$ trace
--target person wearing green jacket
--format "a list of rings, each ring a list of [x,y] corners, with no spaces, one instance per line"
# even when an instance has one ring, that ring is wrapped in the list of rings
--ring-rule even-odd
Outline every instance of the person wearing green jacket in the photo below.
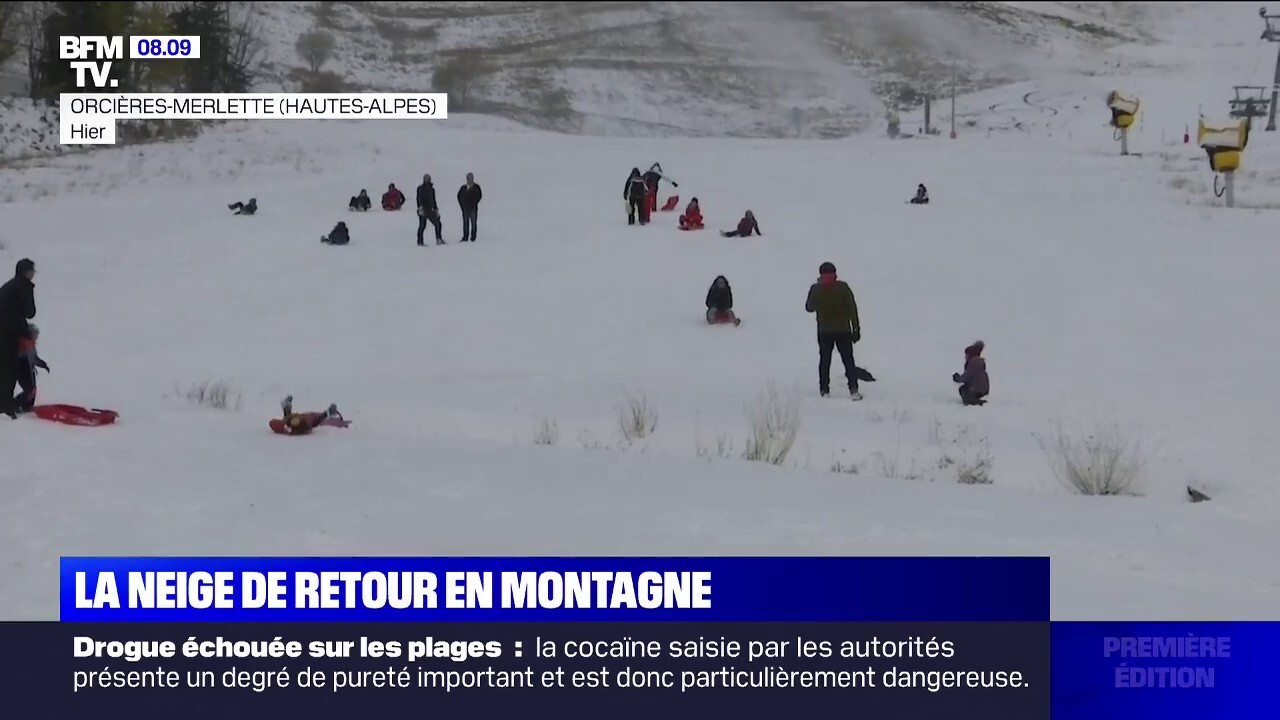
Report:
[[[819,268],[819,280],[810,287],[806,302],[806,311],[816,315],[819,356],[819,388],[822,396],[828,396],[830,388],[830,368],[833,350],[839,352],[844,368],[850,394],[853,400],[862,400],[858,385],[858,369],[855,364],[852,346],[860,340],[860,326],[856,301],[853,292],[847,283],[838,279],[835,266],[829,262],[824,262]]]

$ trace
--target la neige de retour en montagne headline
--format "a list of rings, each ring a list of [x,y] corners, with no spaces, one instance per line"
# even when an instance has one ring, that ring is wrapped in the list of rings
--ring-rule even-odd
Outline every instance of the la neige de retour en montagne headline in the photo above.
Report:
[[[636,572],[593,571],[571,572],[504,571],[500,572],[360,571],[146,571],[119,572],[75,572],[75,607],[85,609],[382,609],[654,609],[711,609],[711,573],[694,571]]]

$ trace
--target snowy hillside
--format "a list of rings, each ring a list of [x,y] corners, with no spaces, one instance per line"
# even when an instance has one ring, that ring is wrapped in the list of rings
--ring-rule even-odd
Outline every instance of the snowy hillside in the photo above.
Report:
[[[1095,3],[623,2],[237,2],[237,21],[247,15],[261,42],[260,91],[301,90],[308,75],[295,44],[301,34],[320,29],[333,35],[337,47],[323,69],[336,77],[320,90],[449,91],[452,112],[483,113],[562,133],[612,136],[841,137],[863,130],[883,132],[888,109],[916,109],[926,96],[949,97],[953,75],[961,93],[1060,72],[1109,72],[1120,60],[1110,52],[1118,43],[1154,39],[1162,21],[1183,15],[1177,4]],[[0,109],[0,160],[58,153],[56,111],[34,111],[30,102],[10,97]],[[0,75],[0,88],[18,92],[26,69],[16,57]]]
[[[1181,43],[1115,49],[1141,71],[1111,78],[1068,73],[961,99],[961,136],[897,141],[868,136],[836,141],[566,137],[466,115],[440,123],[232,123],[185,145],[116,149],[0,170],[0,262],[36,259],[41,353],[55,370],[41,377],[41,400],[115,408],[123,419],[108,429],[67,428],[28,418],[0,424],[7,453],[0,480],[0,618],[52,618],[61,554],[1047,554],[1053,557],[1055,619],[1273,618],[1279,603],[1280,491],[1270,453],[1280,387],[1274,365],[1280,256],[1274,238],[1280,142],[1259,131],[1245,154],[1235,210],[1220,209],[1202,151],[1180,139],[1200,108],[1225,112],[1231,86],[1266,66],[1271,51],[1250,40],[1257,9],[1238,4],[1227,17],[1203,5],[1163,31]],[[857,293],[864,332],[856,357],[878,377],[861,403],[817,397],[813,321],[802,305],[820,262],[832,261]],[[1138,497],[1076,497],[1054,479],[1046,450],[1060,435],[1079,439],[1113,423],[1142,460]],[[659,161],[702,206],[712,229],[684,234],[666,212],[650,227],[627,227],[620,195],[627,169]],[[436,177],[449,246],[416,248],[412,213],[347,214],[348,196],[394,182],[410,194],[425,171]],[[769,388],[798,397],[800,424],[794,448],[780,467],[742,459],[755,400]],[[265,427],[287,392],[309,409],[337,402],[355,426],[299,440],[274,436]],[[994,389],[987,407],[960,408],[952,381],[966,343],[984,338]],[[1130,157],[1119,157],[1102,99],[1113,88],[1143,99]],[[479,242],[463,246],[453,194],[468,171],[484,186]],[[701,300],[716,274],[730,278],[742,327],[706,327]],[[750,207],[766,235],[741,241],[717,236]],[[226,383],[229,407],[217,410],[186,397],[202,383]],[[624,442],[619,416],[647,407],[654,431]],[[351,224],[352,245],[328,248],[317,241],[340,219]],[[254,196],[263,208],[253,218],[231,216],[224,204]],[[934,198],[927,208],[904,203],[921,181]],[[1213,499],[1189,504],[1188,484]]]

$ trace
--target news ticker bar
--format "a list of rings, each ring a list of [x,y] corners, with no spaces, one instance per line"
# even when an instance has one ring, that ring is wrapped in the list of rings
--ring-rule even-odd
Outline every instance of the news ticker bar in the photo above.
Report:
[[[131,557],[97,558],[69,557],[60,562],[60,619],[65,622],[122,622],[511,621],[1047,621],[1049,617],[1049,558],[973,557],[398,557]]]
[[[425,700],[436,713],[465,712],[469,718],[556,710],[555,717],[636,716],[775,718],[834,707],[865,718],[1000,718],[1072,720],[1255,718],[1280,716],[1276,685],[1280,623],[1059,623],[1037,622],[910,623],[519,622],[485,623],[190,623],[0,623],[0,677],[7,679],[4,704],[18,708],[41,707],[50,718],[109,707],[183,708],[183,717],[277,717],[285,709],[318,717],[420,710]]]
[[[130,120],[428,120],[447,119],[447,93],[62,93],[59,99],[60,143],[70,145],[115,144],[117,137],[117,121]]]

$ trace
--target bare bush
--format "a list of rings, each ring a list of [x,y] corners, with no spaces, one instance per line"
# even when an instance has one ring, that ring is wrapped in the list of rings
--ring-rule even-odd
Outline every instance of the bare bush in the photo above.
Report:
[[[701,459],[712,459],[723,460],[733,457],[734,444],[731,438],[723,434],[717,434],[713,445],[703,442],[700,437],[695,444],[696,456]]]
[[[479,80],[493,70],[491,66],[480,50],[467,50],[455,54],[436,68],[433,74],[433,91],[447,93],[449,97],[450,109],[464,109],[470,94]]]
[[[295,47],[299,57],[306,63],[311,73],[315,74],[320,72],[321,68],[332,58],[336,45],[336,40],[331,33],[318,29],[302,33],[297,40]]]
[[[637,396],[628,395],[618,409],[618,424],[624,441],[629,442],[645,438],[652,434],[656,429],[658,418],[657,412],[648,405],[647,400],[643,395]]]
[[[984,485],[993,483],[991,472],[994,461],[992,456],[984,447],[975,457],[956,463],[956,479],[960,484],[973,485]]]
[[[226,381],[207,381],[192,385],[182,394],[186,399],[196,404],[221,410],[230,410],[239,411],[242,406],[242,394]]]
[[[346,91],[347,83],[342,77],[330,71],[324,71],[308,75],[303,79],[300,86],[303,92],[316,93],[341,93]]]
[[[551,446],[556,445],[559,441],[560,435],[558,425],[554,419],[543,419],[538,425],[535,430],[533,439],[534,445]]]
[[[846,450],[841,449],[839,458],[834,459],[830,468],[831,472],[856,475],[861,473],[862,464],[848,459],[845,456]]]
[[[745,460],[781,465],[795,444],[801,420],[800,409],[800,393],[794,390],[784,392],[771,383],[747,414],[750,425],[750,432],[743,456]]]
[[[1128,437],[1117,424],[1109,424],[1092,433],[1081,436],[1058,427],[1051,438],[1038,438],[1042,450],[1045,454],[1052,473],[1059,482],[1076,494],[1092,496],[1129,496],[1139,494],[1138,486],[1147,462],[1139,443]]]

